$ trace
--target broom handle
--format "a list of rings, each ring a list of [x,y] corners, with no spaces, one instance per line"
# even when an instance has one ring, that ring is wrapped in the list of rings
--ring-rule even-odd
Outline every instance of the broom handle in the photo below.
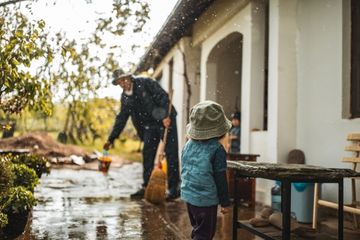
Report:
[[[172,101],[173,95],[173,91],[172,88],[169,92],[169,102],[168,117],[170,117],[172,108]],[[168,131],[168,127],[165,128],[163,139],[164,145],[165,146],[166,146]]]

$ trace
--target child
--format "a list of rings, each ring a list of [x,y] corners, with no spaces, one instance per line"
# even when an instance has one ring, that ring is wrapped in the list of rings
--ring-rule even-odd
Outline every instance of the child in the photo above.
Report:
[[[228,207],[230,204],[228,193],[228,186],[226,176],[226,153],[224,148],[220,141],[223,141],[228,136],[228,132],[231,127],[231,123],[225,116],[222,106],[212,101],[205,101],[199,103],[192,108],[190,114],[190,122],[187,126],[187,133],[189,140],[185,145],[182,152],[181,193],[181,197],[187,204],[188,213],[192,227],[191,239],[212,239],[215,233],[217,216],[217,205],[221,204],[221,212],[224,214],[228,213]]]
[[[230,130],[230,137],[229,135],[230,143],[230,153],[240,153],[240,112],[236,112],[232,114],[232,127]]]

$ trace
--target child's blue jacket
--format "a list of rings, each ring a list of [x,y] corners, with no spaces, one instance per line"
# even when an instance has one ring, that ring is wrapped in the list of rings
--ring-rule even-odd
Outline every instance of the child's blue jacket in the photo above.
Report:
[[[219,140],[215,138],[203,141],[189,140],[184,147],[182,152],[181,189],[181,197],[184,201],[193,205],[201,207],[212,206],[220,204],[223,206],[229,205],[228,188],[226,180],[226,170],[227,166],[226,161],[226,153],[222,145],[217,141]]]

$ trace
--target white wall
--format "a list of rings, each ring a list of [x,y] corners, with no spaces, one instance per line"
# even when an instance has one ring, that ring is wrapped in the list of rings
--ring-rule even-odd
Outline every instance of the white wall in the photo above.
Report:
[[[253,131],[252,133],[251,131],[250,153],[254,154],[258,154],[261,155],[257,158],[257,162],[269,162],[268,160],[269,156],[268,149],[268,132],[266,131]],[[271,188],[274,184],[274,181],[259,178],[257,179],[256,180],[256,202],[264,203],[265,204],[270,205],[271,203],[271,196],[270,194]]]
[[[343,150],[347,144],[346,137],[348,133],[360,131],[360,119],[348,120],[350,119],[342,119],[342,100],[343,98],[342,93],[343,71],[349,71],[349,69],[342,69],[344,59],[342,50],[343,44],[342,28],[343,29],[342,1],[322,0],[313,1],[309,0],[299,0],[297,17],[298,27],[298,85],[297,146],[305,152],[306,160],[308,164],[330,167],[335,167],[350,168],[350,164],[341,162],[342,157],[351,155]],[[323,188],[323,196],[332,200],[337,200],[337,188],[333,185],[325,185]],[[350,200],[350,188],[345,183],[345,200]]]
[[[278,116],[273,119],[273,135],[269,135],[266,131],[251,132],[252,129],[262,129],[263,125],[264,81],[264,57],[265,35],[265,9],[262,1],[255,0],[250,2],[233,17],[221,25],[222,27],[209,36],[202,42],[201,63],[201,100],[209,99],[213,99],[215,94],[214,81],[208,76],[217,76],[216,72],[216,68],[208,68],[210,72],[206,72],[206,67],[208,56],[217,43],[233,32],[240,32],[243,36],[242,68],[241,75],[242,83],[240,97],[241,95],[241,111],[242,115],[241,130],[241,153],[252,153],[261,155],[258,161],[263,162],[277,162],[278,144],[272,145],[277,149],[269,151],[269,142],[278,142],[275,140],[278,136]],[[257,179],[256,190],[257,188],[256,200],[270,205],[270,192],[273,182],[260,179]],[[277,41],[273,41],[273,45],[276,46],[276,54],[280,51]],[[274,101],[270,101],[274,105],[278,104],[278,100],[277,95],[274,95]],[[278,31],[272,38],[278,40]],[[273,69],[277,70],[277,64],[275,64]],[[273,80],[279,75],[273,75]],[[280,86],[276,85],[277,89]]]
[[[259,124],[251,119],[258,119],[259,111],[255,112],[251,109],[259,110],[262,100],[256,97],[263,89],[261,75],[262,51],[255,48],[263,41],[261,19],[261,15],[254,15],[253,11],[261,1],[253,1],[249,3],[231,18],[221,24],[217,30],[213,30],[210,35],[202,36],[203,32],[210,33],[197,28],[200,31],[193,34],[199,39],[205,39],[200,44],[201,49],[200,66],[200,82],[201,88],[197,85],[198,95],[192,98],[192,105],[199,100],[212,99],[213,93],[216,89],[207,77],[206,66],[208,57],[211,51],[217,43],[233,32],[243,33],[242,80],[241,100],[242,118],[242,153],[260,153],[259,161],[274,162],[285,162],[288,152],[295,148],[303,150],[305,154],[307,164],[329,167],[350,167],[350,165],[341,162],[341,158],[350,155],[343,150],[347,144],[346,135],[351,132],[359,132],[360,126],[360,119],[343,119],[343,100],[349,93],[343,93],[343,76],[349,76],[343,66],[346,55],[343,51],[343,24],[349,24],[343,21],[343,2],[349,1],[319,0],[270,0],[269,31],[269,86],[268,109],[268,132],[251,132],[252,128]],[[174,103],[179,112],[184,111],[184,90],[183,79],[175,74],[174,79],[175,96]],[[256,200],[269,203],[269,198],[271,183],[258,180],[257,185],[258,193]],[[337,200],[336,185],[324,185],[323,190],[323,196],[331,200]],[[174,57],[174,68],[176,72],[182,71],[181,63],[182,59],[178,52],[171,50]],[[183,121],[182,130],[179,129],[179,140],[184,132],[184,116],[180,114],[177,122]],[[163,64],[163,79],[166,79],[166,64]],[[346,200],[349,200],[349,189],[345,188]],[[193,70],[194,75],[196,80],[197,71]],[[190,61],[196,63],[196,57]]]
[[[268,99],[268,150],[269,162],[276,162],[281,163],[285,162],[289,151],[296,147],[296,110],[297,106],[296,101],[296,85],[297,81],[296,56],[296,14],[297,0],[271,0],[269,3],[269,82]]]
[[[185,123],[186,123],[184,111],[184,105],[185,101],[184,97],[184,88],[185,86],[183,74],[183,59],[181,54],[178,49],[173,56],[173,103],[175,107],[177,110],[177,126],[178,130],[179,148],[181,149],[183,145],[185,128]]]
[[[249,4],[228,21],[223,24],[221,28],[216,31],[201,44],[201,81],[200,100],[213,99],[215,89],[212,87],[213,83],[208,84],[207,78],[208,74],[206,70],[208,56],[215,45],[231,33],[236,32],[243,34],[242,70],[242,88],[240,93],[239,91],[239,96],[241,96],[241,109],[242,113],[241,134],[241,152],[249,152],[250,126],[249,120],[250,110],[249,106],[250,78],[251,66],[250,68],[251,50],[250,52],[251,44],[251,4]],[[213,72],[211,75],[216,76]]]
[[[155,71],[155,77],[162,72],[162,77],[160,81],[161,86],[166,90],[168,90],[170,77],[169,68],[170,70],[169,63],[173,59],[173,70],[172,74],[174,95],[173,96],[173,104],[177,111],[177,122],[179,145],[179,150],[180,152],[185,142],[186,136],[187,110],[187,88],[184,75],[184,61],[186,61],[187,67],[186,71],[191,85],[191,95],[190,108],[198,102],[200,97],[200,75],[199,71],[200,59],[200,47],[193,47],[189,37],[184,37],[174,46],[164,58]]]
[[[168,63],[167,63],[162,66],[162,76],[160,82],[159,82],[163,89],[165,89],[167,91],[169,88],[169,81],[170,77],[169,72],[169,68],[170,68]]]

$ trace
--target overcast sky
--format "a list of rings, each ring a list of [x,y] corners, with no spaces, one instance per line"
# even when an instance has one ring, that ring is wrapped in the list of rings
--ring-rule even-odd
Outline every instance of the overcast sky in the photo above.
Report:
[[[33,17],[36,19],[44,19],[47,26],[52,30],[57,32],[60,30],[64,31],[69,39],[80,39],[88,34],[94,28],[95,24],[94,20],[99,18],[99,13],[103,13],[110,12],[113,0],[92,0],[92,4],[86,4],[86,0],[62,0],[56,1],[56,5],[54,5],[45,0],[33,3]],[[150,19],[144,28],[144,33],[141,37],[135,38],[130,36],[123,38],[123,43],[118,44],[132,45],[128,42],[144,46],[148,46],[152,41],[157,32],[158,32],[178,0],[146,0],[150,6]],[[118,87],[111,86],[98,92],[100,97],[109,96],[118,99],[120,98],[120,91]],[[143,49],[133,53],[123,56],[125,58],[117,61],[135,62],[139,61],[145,50]]]

